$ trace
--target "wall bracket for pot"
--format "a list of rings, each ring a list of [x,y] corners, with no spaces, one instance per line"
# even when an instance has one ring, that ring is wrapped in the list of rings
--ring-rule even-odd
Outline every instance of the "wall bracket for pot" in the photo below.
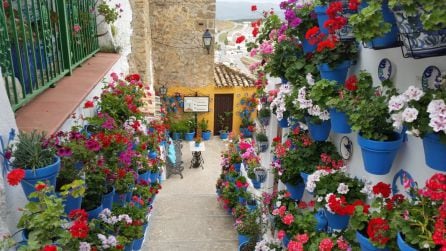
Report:
[[[402,169],[395,174],[395,175],[392,182],[392,192],[394,195],[400,193],[402,193],[401,192],[398,187],[398,182],[399,180],[399,185],[404,187],[406,189],[411,188],[415,188],[417,184],[416,183],[413,179],[411,175],[406,171]]]
[[[7,149],[10,144],[14,139],[16,135],[15,129],[11,128],[9,133],[8,136],[8,141],[6,145],[5,145],[2,137],[0,135],[0,156],[2,159],[3,168],[2,169],[2,174],[4,178],[5,176],[5,174],[9,171],[10,167],[10,163],[9,159],[6,155],[7,151]]]

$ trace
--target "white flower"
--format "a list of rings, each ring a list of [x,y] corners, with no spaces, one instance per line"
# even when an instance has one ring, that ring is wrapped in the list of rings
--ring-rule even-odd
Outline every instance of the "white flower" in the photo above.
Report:
[[[341,183],[338,185],[337,192],[340,194],[347,194],[349,191],[348,185],[345,184],[345,183]]]
[[[129,215],[125,214],[121,214],[123,215],[119,215],[118,218],[119,221],[124,221],[128,224],[131,224],[132,222],[132,220]]]
[[[314,81],[313,77],[311,73],[309,73],[306,75],[306,79],[309,85],[311,86],[315,84],[315,79]]]
[[[402,114],[402,119],[406,122],[410,123],[416,120],[418,115],[418,110],[415,108],[406,107]]]
[[[389,101],[388,106],[389,112],[396,111],[398,111],[404,107],[405,103],[404,98],[400,95],[398,96],[392,96]]]
[[[321,108],[317,105],[315,105],[309,108],[308,109],[308,113],[313,116],[319,116],[321,113]]]
[[[324,198],[322,197],[317,197],[317,202],[322,202]]]
[[[330,115],[328,111],[326,110],[325,110],[321,112],[319,116],[320,119],[326,121],[330,119]]]
[[[446,106],[444,100],[432,100],[429,104],[427,108],[428,113],[433,114],[443,113],[441,112],[446,109]]]
[[[446,132],[446,117],[443,117],[439,116],[431,119],[429,125],[435,132],[439,132],[442,131]]]
[[[105,236],[101,234],[97,234],[98,238],[102,243],[102,247],[105,249],[112,248],[110,247],[115,247],[117,245],[117,241],[115,237],[111,235],[108,237]]]
[[[416,87],[412,86],[410,86],[404,93],[403,95],[407,97],[408,101],[415,100],[415,101],[419,101],[421,97],[425,96],[424,95],[424,92],[420,89]]]
[[[391,115],[391,119],[394,121],[392,125],[393,125],[393,127],[397,129],[401,129],[403,124],[403,120],[402,113],[396,113]]]
[[[79,245],[79,251],[90,251],[91,249],[91,247],[89,243],[85,242],[80,242]]]

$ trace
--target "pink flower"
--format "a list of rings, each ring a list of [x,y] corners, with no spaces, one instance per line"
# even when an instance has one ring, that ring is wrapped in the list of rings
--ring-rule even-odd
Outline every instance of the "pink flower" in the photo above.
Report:
[[[291,240],[288,244],[287,249],[288,247],[288,251],[304,251],[303,244],[303,243]]]
[[[251,57],[255,57],[256,56],[258,52],[257,48],[253,48],[252,50],[251,48],[250,55]]]
[[[295,239],[299,242],[303,243],[304,244],[308,242],[309,238],[308,234],[306,233],[304,234],[299,234],[295,236]]]
[[[282,222],[287,225],[291,225],[292,224],[294,220],[294,216],[292,214],[288,214],[286,215],[282,218]]]
[[[349,249],[349,245],[348,242],[341,237],[338,239],[337,240],[337,245],[340,250],[347,250]]]
[[[283,34],[278,37],[278,41],[279,43],[285,40],[287,39],[285,38],[287,38],[285,34]]]
[[[286,211],[286,207],[285,206],[281,206],[278,210],[280,216],[283,216],[284,215]]]
[[[277,234],[277,238],[280,240],[282,240],[285,236],[286,234],[284,230],[279,230]]]
[[[119,77],[117,73],[114,72],[110,74],[111,78],[115,81],[118,81],[119,79]]]
[[[263,42],[260,46],[259,48],[261,53],[261,54],[268,55],[273,53],[273,47],[271,43],[269,42]]]
[[[320,242],[319,247],[319,251],[331,251],[334,245],[334,244],[330,237],[329,239],[328,237],[326,238],[325,238]]]
[[[73,27],[73,31],[76,33],[80,32],[81,30],[81,26],[77,24],[76,23]]]

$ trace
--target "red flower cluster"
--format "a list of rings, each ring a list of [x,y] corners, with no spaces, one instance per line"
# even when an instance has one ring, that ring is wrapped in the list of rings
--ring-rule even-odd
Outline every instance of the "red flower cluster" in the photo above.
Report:
[[[446,250],[446,202],[445,202],[440,206],[439,211],[439,215],[437,219],[436,220],[434,229],[435,229],[433,233],[432,238],[435,244],[441,247],[440,251],[442,251]]]
[[[254,11],[252,12],[257,11],[257,6],[256,5],[252,5],[251,7],[251,11]]]
[[[339,15],[342,14],[343,9],[343,5],[341,1],[337,1],[335,2],[331,2],[328,7],[326,13],[330,19],[334,18]]]
[[[387,244],[390,240],[386,233],[390,230],[390,226],[388,221],[386,219],[380,218],[372,218],[368,223],[367,230],[367,234],[371,241],[383,245]]]
[[[332,39],[329,38],[325,40],[319,43],[318,42],[317,49],[316,49],[319,53],[327,49],[328,50],[332,50],[336,48],[336,43],[337,43],[336,39],[332,38]]]
[[[357,11],[360,4],[360,1],[358,0],[350,0],[348,6],[349,10],[353,11]]]
[[[43,183],[37,183],[39,184],[35,185],[35,190],[37,191],[41,191],[46,188],[47,188],[47,185]]]
[[[358,89],[357,82],[358,84],[358,80],[356,76],[357,75],[353,75],[351,76],[346,80],[345,84],[345,88],[350,91],[354,91]]]
[[[25,172],[23,169],[19,168],[13,170],[7,174],[7,180],[9,184],[9,185],[14,186],[18,185],[22,180],[25,176]]]
[[[438,201],[446,201],[446,174],[439,173],[435,173],[426,183],[426,184],[425,188],[423,192],[423,195],[428,197],[433,200]]]
[[[331,18],[327,20],[324,24],[324,26],[328,31],[331,35],[332,34],[336,33],[336,31],[342,29],[347,23],[347,18],[340,16],[336,16],[338,17]]]
[[[314,45],[322,41],[324,37],[324,34],[321,32],[319,27],[318,26],[314,26],[307,31],[305,35],[305,39],[312,45]]]
[[[55,251],[59,250],[57,248],[57,246],[53,245],[46,245],[40,250],[43,251]]]
[[[382,182],[380,182],[373,186],[372,190],[374,195],[380,195],[384,198],[388,198],[390,196],[391,192],[391,186],[392,185],[388,184]]]
[[[87,101],[84,103],[84,107],[85,109],[89,108],[93,108],[94,106],[94,102],[92,101]]]
[[[139,74],[129,74],[129,75],[125,77],[125,80],[132,83],[136,83],[136,82],[140,81],[141,78]]]
[[[324,164],[317,166],[318,171],[319,170],[338,170],[342,167],[344,166],[344,161],[340,159],[341,160],[334,160],[330,155],[326,153],[323,153],[320,155],[321,161]]]
[[[239,44],[243,42],[244,40],[245,42],[245,38],[246,39],[244,35],[242,35],[236,38],[236,43]]]
[[[88,215],[86,211],[83,209],[74,209],[73,211],[72,209],[68,215],[68,217],[72,220],[86,220],[88,219]]]
[[[73,222],[73,224],[69,229],[69,231],[72,237],[75,238],[83,239],[88,237],[89,230],[88,221],[86,220],[77,220]]]
[[[362,201],[360,200],[356,200],[351,204],[349,204],[346,200],[345,196],[340,196],[339,198],[334,194],[333,194],[329,197],[328,204],[328,205],[332,211],[336,214],[341,215],[353,215],[356,206],[363,206],[363,209],[364,213],[368,213],[368,210],[370,206],[366,204]]]

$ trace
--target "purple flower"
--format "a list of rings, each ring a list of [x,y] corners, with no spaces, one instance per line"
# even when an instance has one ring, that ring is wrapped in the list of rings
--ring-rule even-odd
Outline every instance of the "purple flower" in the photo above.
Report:
[[[289,9],[288,8],[285,12],[285,19],[290,22],[291,21],[296,18],[296,15],[294,11],[295,10]]]
[[[291,27],[294,28],[301,24],[302,20],[299,18],[297,17],[291,21],[290,24]]]
[[[12,157],[12,152],[9,150],[7,150],[4,155],[4,158],[8,160]]]
[[[288,4],[287,1],[284,1],[280,3],[280,9],[285,9],[286,8]]]
[[[281,28],[279,30],[278,34],[279,36],[285,33],[285,32],[288,28],[289,27],[285,24],[282,24]]]
[[[293,4],[297,2],[297,0],[288,0],[288,4]]]
[[[72,150],[68,147],[62,147],[57,150],[57,155],[61,157],[70,157],[72,154]]]
[[[92,151],[95,151],[96,152],[100,150],[100,144],[96,141],[92,139],[90,139],[85,143],[87,148],[88,149]]]

